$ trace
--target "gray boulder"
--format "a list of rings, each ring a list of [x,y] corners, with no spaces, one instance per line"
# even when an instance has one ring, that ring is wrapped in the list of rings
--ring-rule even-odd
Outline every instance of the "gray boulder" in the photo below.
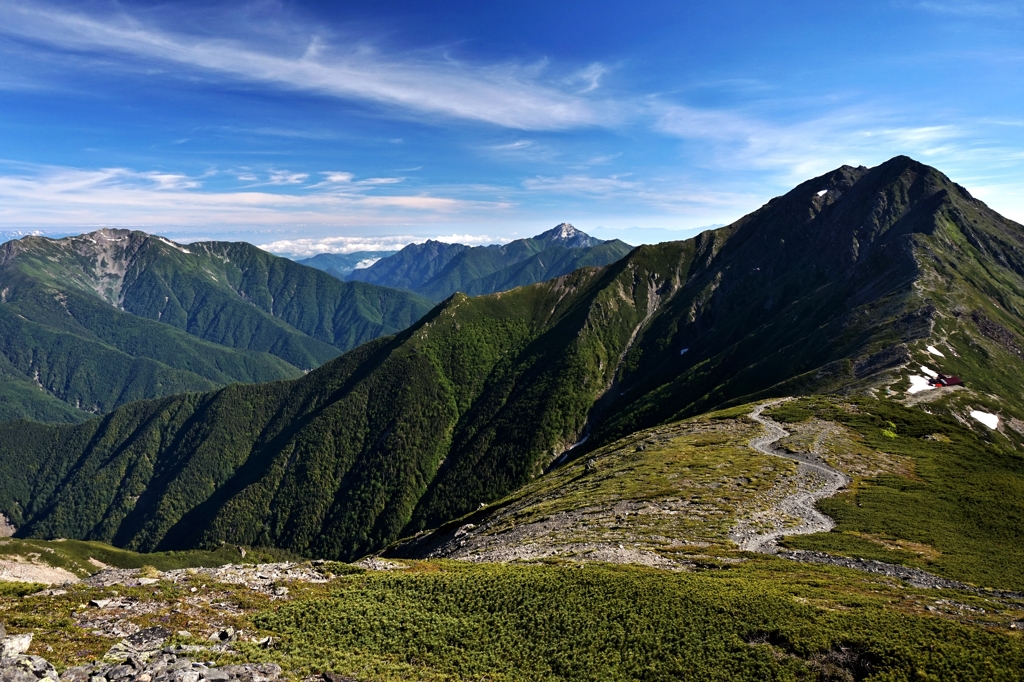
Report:
[[[27,651],[31,644],[33,637],[32,633],[19,635],[5,636],[0,644],[0,659],[13,658],[23,654]]]

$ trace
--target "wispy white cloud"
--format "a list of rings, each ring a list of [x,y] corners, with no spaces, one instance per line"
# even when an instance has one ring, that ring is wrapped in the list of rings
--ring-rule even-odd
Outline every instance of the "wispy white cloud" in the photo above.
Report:
[[[320,174],[325,178],[320,182],[312,186],[313,188],[328,187],[340,191],[348,191],[352,189],[362,189],[377,186],[400,184],[405,178],[395,177],[374,177],[356,180],[354,174],[349,172],[327,171]]]
[[[640,179],[627,175],[596,176],[581,174],[569,174],[560,176],[538,176],[524,180],[523,187],[530,192],[542,192],[558,195],[573,195],[606,202],[626,203],[635,207],[656,208],[664,210],[678,210],[684,207],[699,207],[703,209],[726,209],[746,206],[756,199],[755,194],[723,188],[716,190],[703,187],[679,178]]]
[[[542,79],[546,64],[468,64],[444,55],[386,55],[366,44],[333,45],[321,36],[308,37],[301,50],[294,46],[274,52],[262,46],[237,40],[217,39],[178,33],[145,23],[126,13],[97,17],[36,3],[0,2],[0,32],[44,43],[58,49],[98,53],[108,58],[119,55],[137,61],[174,64],[232,78],[403,108],[413,111],[479,121],[519,129],[552,130],[608,123],[614,116],[614,107]],[[602,72],[597,64],[581,72],[586,92],[596,89]]]
[[[600,86],[600,80],[607,72],[607,68],[603,65],[599,63],[594,63],[575,74],[569,79],[569,84],[583,84],[579,92],[586,93],[595,90]]]
[[[484,145],[478,148],[484,155],[498,159],[521,161],[536,163],[553,163],[558,161],[563,154],[550,144],[539,142],[535,140],[521,138],[510,141]]]
[[[334,236],[318,238],[303,238],[279,240],[259,245],[262,249],[275,253],[299,257],[307,257],[322,253],[353,253],[365,251],[379,251],[398,250],[410,244],[420,244],[430,239],[447,243],[458,243],[472,246],[481,245],[507,243],[509,239],[486,235],[460,234],[447,234],[429,238],[421,236],[403,235],[374,236],[368,237]]]
[[[966,139],[970,134],[959,125],[950,123],[939,125],[907,125],[898,117],[877,107],[850,107],[832,110],[825,114],[788,123],[773,121],[735,111],[700,110],[680,105],[663,106],[657,125],[659,130],[674,136],[707,144],[711,150],[711,162],[723,167],[750,170],[771,170],[779,172],[778,180],[787,182],[803,179],[843,164],[860,163],[873,164],[900,153],[919,156],[924,160],[942,156],[953,143]]]
[[[295,173],[287,171],[271,170],[269,174],[268,184],[275,185],[294,185],[301,184],[307,180],[309,175],[305,173]]]
[[[404,178],[392,177],[375,177],[371,178],[367,178],[356,182],[357,185],[362,186],[387,185],[396,184],[403,182]]]
[[[16,164],[0,175],[0,228],[37,227],[70,227],[100,225],[128,225],[147,226],[258,225],[277,226],[304,223],[324,225],[353,224],[393,224],[396,220],[427,225],[461,214],[500,211],[508,206],[500,202],[475,201],[428,194],[368,194],[390,184],[390,179],[370,178],[365,186],[354,186],[345,192],[293,187],[293,191],[281,193],[255,189],[214,191],[203,187],[203,178],[164,172],[138,171],[124,168],[86,169]],[[301,174],[291,173],[280,180],[286,187],[289,179]]]

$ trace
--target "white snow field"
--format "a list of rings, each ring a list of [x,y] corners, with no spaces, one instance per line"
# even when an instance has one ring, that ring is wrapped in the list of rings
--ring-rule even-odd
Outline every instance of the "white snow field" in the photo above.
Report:
[[[929,384],[929,380],[923,376],[915,375],[910,375],[911,386],[907,391],[907,393],[917,393],[926,390],[934,389],[935,387]]]
[[[997,415],[976,410],[975,410],[970,413],[971,417],[982,423],[991,429],[996,429],[999,423],[999,419]]]

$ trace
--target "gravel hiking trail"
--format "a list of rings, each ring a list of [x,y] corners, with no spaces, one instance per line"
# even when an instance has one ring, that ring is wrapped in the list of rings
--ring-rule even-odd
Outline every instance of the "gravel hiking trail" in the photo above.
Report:
[[[797,490],[774,504],[766,511],[758,512],[738,523],[730,534],[730,538],[739,545],[740,550],[774,554],[778,551],[777,540],[788,535],[810,534],[830,531],[835,525],[834,521],[814,507],[818,500],[833,496],[841,489],[850,483],[850,478],[845,474],[827,465],[813,453],[789,453],[775,448],[774,444],[789,434],[780,424],[761,414],[764,410],[779,404],[788,399],[780,399],[760,404],[751,411],[748,417],[764,426],[764,433],[750,441],[749,446],[761,453],[796,461],[798,465],[795,481]],[[799,519],[799,523],[792,526],[792,519]]]

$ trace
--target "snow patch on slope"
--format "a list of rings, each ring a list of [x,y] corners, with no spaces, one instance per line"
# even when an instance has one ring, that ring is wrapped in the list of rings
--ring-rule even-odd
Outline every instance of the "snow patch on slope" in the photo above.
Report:
[[[163,237],[157,236],[156,238],[161,241],[174,248],[186,254],[191,254],[191,252],[183,247]]]
[[[975,410],[970,412],[970,416],[991,429],[996,429],[999,424],[999,419],[997,415],[977,410]]]
[[[907,391],[907,393],[917,393],[926,390],[934,389],[935,387],[929,384],[929,380],[923,376],[915,375],[910,375],[911,386]]]

